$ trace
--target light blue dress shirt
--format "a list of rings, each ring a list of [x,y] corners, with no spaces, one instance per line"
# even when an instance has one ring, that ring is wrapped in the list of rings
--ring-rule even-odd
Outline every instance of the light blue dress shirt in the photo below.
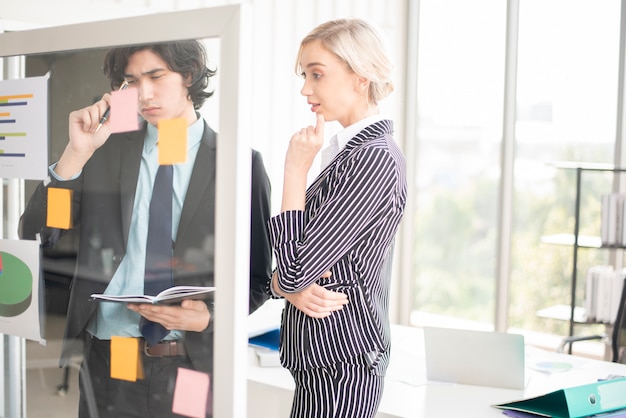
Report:
[[[149,207],[153,184],[158,168],[158,150],[157,145],[158,131],[155,126],[148,124],[142,155],[126,252],[124,257],[104,293],[120,295],[127,294],[143,294],[145,259],[145,247],[147,236]],[[89,324],[87,331],[99,339],[108,340],[113,336],[140,337],[139,322],[140,315],[126,308],[126,304],[99,302],[95,319]],[[185,163],[174,165],[174,185],[172,239],[176,239],[176,233],[191,174],[204,129],[204,120],[200,118],[188,127],[187,146],[187,159]],[[173,331],[165,339],[179,339],[182,335],[182,331]],[[54,176],[53,165],[50,171]]]

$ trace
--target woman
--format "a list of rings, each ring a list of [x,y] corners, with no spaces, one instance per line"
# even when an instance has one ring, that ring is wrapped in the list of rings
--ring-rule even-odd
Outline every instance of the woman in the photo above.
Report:
[[[277,267],[270,284],[273,295],[285,297],[288,301],[283,312],[281,332],[281,362],[293,375],[296,384],[291,417],[374,417],[380,402],[390,349],[388,306],[393,241],[404,210],[406,198],[405,161],[392,136],[392,122],[379,114],[378,103],[394,89],[390,80],[391,66],[376,32],[365,21],[341,19],[320,24],[302,40],[296,63],[296,72],[304,77],[302,92],[317,119],[316,126],[304,128],[292,136],[286,155],[281,213],[269,221],[272,246],[277,260]],[[338,151],[307,190],[307,173],[324,140],[324,121],[338,121],[344,129],[331,139]],[[334,154],[331,147],[323,153]]]

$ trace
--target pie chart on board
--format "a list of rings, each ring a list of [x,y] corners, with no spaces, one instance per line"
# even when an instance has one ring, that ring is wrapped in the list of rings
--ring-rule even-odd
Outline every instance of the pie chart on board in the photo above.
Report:
[[[32,275],[28,265],[14,255],[0,251],[0,317],[11,317],[19,315],[27,309],[30,305],[32,297]]]

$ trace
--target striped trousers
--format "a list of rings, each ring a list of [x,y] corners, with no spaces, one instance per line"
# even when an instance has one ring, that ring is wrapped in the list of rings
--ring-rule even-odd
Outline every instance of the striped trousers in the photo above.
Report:
[[[290,371],[295,381],[295,389],[290,418],[373,418],[376,414],[383,392],[384,376],[375,375],[363,357],[350,362],[337,363],[327,367],[296,371]]]

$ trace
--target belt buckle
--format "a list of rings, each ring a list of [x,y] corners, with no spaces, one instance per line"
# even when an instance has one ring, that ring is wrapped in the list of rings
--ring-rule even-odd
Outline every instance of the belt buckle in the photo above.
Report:
[[[143,345],[143,350],[144,354],[148,357],[162,357],[160,356],[150,354],[149,349],[148,342],[145,340],[142,341]]]

